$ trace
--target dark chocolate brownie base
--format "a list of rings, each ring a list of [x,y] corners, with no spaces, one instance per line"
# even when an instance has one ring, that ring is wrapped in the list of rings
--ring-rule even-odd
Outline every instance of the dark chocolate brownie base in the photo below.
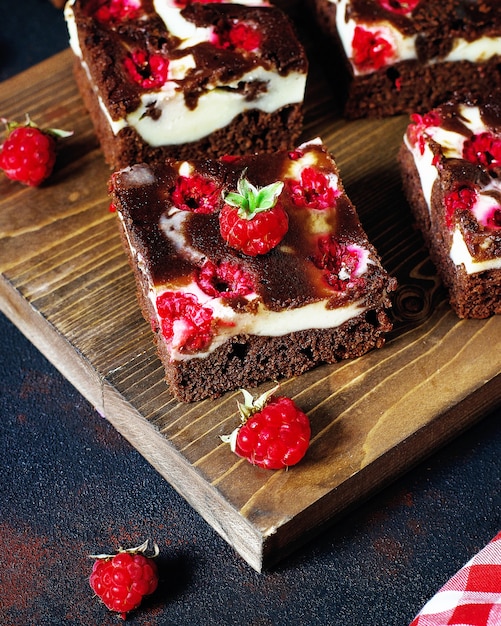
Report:
[[[467,89],[474,95],[481,95],[501,86],[501,57],[495,57],[480,65],[465,61],[440,63],[424,66],[416,61],[405,61],[376,73],[352,78],[349,87],[344,109],[345,118],[352,119],[367,117],[379,118],[404,113],[423,113],[450,99],[454,93]]]
[[[483,95],[501,86],[501,56],[495,56],[487,62],[479,64],[463,61],[431,64],[425,66],[416,61],[405,61],[371,74],[354,76],[341,45],[336,28],[336,6],[326,0],[305,0],[324,38],[324,49],[325,65],[331,72],[334,67],[333,81],[344,109],[344,116],[349,119],[365,118],[380,118],[405,113],[425,113],[448,99],[457,91],[467,90],[474,95]],[[332,63],[336,55],[340,62]]]
[[[242,155],[252,152],[270,152],[293,148],[302,131],[303,119],[302,104],[291,105],[273,113],[268,113],[254,109],[239,115],[227,126],[196,142],[178,145],[172,145],[155,148],[145,143],[134,129],[130,127],[123,129],[116,135],[112,132],[107,119],[100,107],[97,99],[80,62],[76,59],[74,65],[74,74],[82,98],[91,118],[106,161],[110,168],[116,170],[137,163],[146,162],[152,164],[161,162],[168,156],[180,160],[195,158],[215,158],[225,154]]]
[[[403,189],[430,254],[431,259],[435,265],[438,273],[449,293],[449,300],[451,306],[459,318],[474,318],[483,319],[495,314],[501,314],[501,269],[493,270],[468,275],[463,266],[458,267],[452,261],[449,254],[451,243],[451,237],[441,218],[441,214],[436,215],[436,209],[432,207],[434,220],[430,220],[430,213],[422,191],[419,175],[414,163],[413,156],[403,144],[398,156],[402,177]],[[431,203],[440,202],[441,192],[438,185],[435,185]]]
[[[184,361],[172,361],[159,329],[153,327],[155,344],[166,373],[166,380],[175,398],[180,401],[189,402],[218,397],[229,391],[243,387],[252,388],[266,381],[297,376],[321,364],[338,362],[342,360],[361,356],[373,349],[384,346],[387,333],[392,330],[392,323],[386,312],[391,305],[390,296],[386,297],[357,317],[333,329],[314,329],[295,332],[279,337],[264,337],[253,335],[241,335],[231,338],[206,358],[194,358]],[[138,285],[136,295],[144,318],[151,325],[155,315],[151,302],[146,293]],[[136,275],[136,285],[141,284],[142,276],[132,255],[126,233],[119,219],[119,232],[130,264]],[[372,294],[395,290],[395,279],[375,275]],[[206,372],[219,373],[208,377]]]
[[[383,309],[364,314],[333,330],[306,330],[278,337],[240,336],[234,337],[205,359],[197,359],[168,363],[168,354],[162,354],[164,343],[161,339],[157,341],[159,355],[165,364],[167,382],[178,400],[189,402],[209,397],[215,398],[232,389],[253,387],[265,381],[297,376],[322,363],[335,362],[349,358],[361,356],[370,350],[384,345],[384,334],[391,330],[391,323]],[[207,371],[218,372],[218,376],[208,379]],[[202,388],[200,381],[205,381]]]

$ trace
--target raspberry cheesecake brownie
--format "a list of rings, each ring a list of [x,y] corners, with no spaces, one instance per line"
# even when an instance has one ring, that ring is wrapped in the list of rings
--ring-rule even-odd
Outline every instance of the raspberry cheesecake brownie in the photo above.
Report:
[[[326,35],[332,52],[329,64],[338,57],[345,66],[347,82],[345,108],[345,115],[349,118],[372,116],[379,117],[401,113],[425,112],[450,98],[455,91],[467,90],[476,94],[488,93],[493,87],[501,85],[501,17],[499,0],[308,0],[317,24]]]
[[[168,156],[181,159],[197,156],[219,156],[228,152],[241,153],[292,148],[301,132],[303,117],[302,107],[308,67],[305,52],[297,38],[292,23],[283,11],[262,0],[219,1],[163,0],[69,0],[65,10],[71,45],[75,55],[75,75],[82,97],[91,117],[107,161],[114,170],[138,162],[153,162]]]
[[[167,159],[163,165],[136,164],[113,174],[110,184],[113,205],[117,212],[125,250],[136,277],[140,305],[155,334],[155,340],[173,395],[184,402],[217,396],[240,387],[251,387],[267,380],[298,375],[321,363],[333,363],[343,359],[361,356],[372,348],[381,347],[391,326],[387,311],[396,281],[387,274],[361,226],[356,211],[344,191],[335,163],[320,140],[311,141],[292,151],[185,161]]]
[[[404,190],[439,274],[449,291],[450,303],[460,318],[482,318],[501,313],[501,95],[497,94],[482,100],[463,97],[451,100],[423,115],[415,114],[405,134],[399,156]]]

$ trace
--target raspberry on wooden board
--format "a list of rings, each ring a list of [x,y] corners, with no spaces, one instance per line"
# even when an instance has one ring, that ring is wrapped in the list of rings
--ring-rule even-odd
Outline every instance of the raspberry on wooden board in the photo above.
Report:
[[[309,446],[311,431],[310,423],[306,414],[300,410],[293,400],[284,396],[273,396],[279,387],[277,386],[255,399],[247,390],[241,390],[244,396],[244,404],[238,403],[239,410],[242,422],[230,435],[222,437],[223,442],[228,443],[235,454],[246,459],[252,464],[265,469],[282,469],[296,464],[303,459]]]
[[[7,130],[7,135],[6,139],[0,148],[0,167],[8,178],[29,186],[38,186],[51,175],[56,161],[56,139],[70,136],[73,133],[57,129],[41,129],[26,115],[26,121],[22,124],[2,118]]]

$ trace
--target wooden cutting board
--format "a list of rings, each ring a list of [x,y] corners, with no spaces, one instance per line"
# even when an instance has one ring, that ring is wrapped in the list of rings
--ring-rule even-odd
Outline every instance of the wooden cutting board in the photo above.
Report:
[[[399,279],[400,287],[395,297],[395,329],[386,346],[359,359],[316,369],[300,377],[283,382],[282,392],[294,398],[312,420],[312,443],[302,464],[278,473],[255,468],[232,454],[219,439],[238,423],[236,400],[240,393],[230,393],[218,400],[187,405],[176,402],[168,392],[149,328],[141,316],[135,298],[135,285],[120,243],[114,214],[108,211],[107,182],[109,175],[71,74],[72,54],[67,50],[1,85],[1,115],[21,121],[27,111],[39,124],[74,130],[74,135],[63,144],[55,173],[49,185],[34,190],[0,178],[0,308],[15,324],[250,565],[259,571],[272,565],[297,546],[479,419],[501,400],[501,316],[482,321],[461,321],[451,312],[401,193],[395,158],[408,117],[346,123],[341,119],[331,87],[318,66],[313,67],[308,86],[304,140],[320,135],[336,157],[348,193],[357,206],[366,231],[379,250],[386,268]]]

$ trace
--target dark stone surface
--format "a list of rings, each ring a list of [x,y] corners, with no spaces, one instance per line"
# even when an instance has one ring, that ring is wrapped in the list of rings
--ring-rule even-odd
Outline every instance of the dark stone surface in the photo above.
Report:
[[[48,362],[4,316],[0,315],[0,622],[1,626],[96,625],[120,623],[119,617],[108,612],[94,596],[87,582],[92,563],[86,555],[138,544],[148,537],[159,542],[160,589],[126,620],[132,624],[185,626],[220,625],[261,626],[315,625],[326,626],[405,626],[437,589],[500,530],[501,410],[497,411],[281,563],[265,575],[254,572]],[[61,15],[47,0],[19,0],[2,13],[0,75],[3,80],[66,47],[66,33]]]

